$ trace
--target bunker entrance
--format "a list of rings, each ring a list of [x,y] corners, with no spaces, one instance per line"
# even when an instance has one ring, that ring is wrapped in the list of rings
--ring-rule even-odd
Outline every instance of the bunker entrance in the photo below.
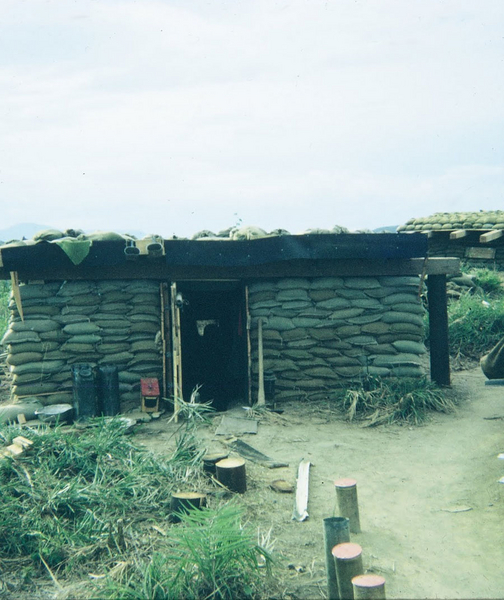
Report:
[[[215,409],[221,411],[226,409],[230,401],[239,400],[246,401],[248,387],[246,314],[243,288],[239,281],[231,282],[178,282],[176,303],[180,313],[180,337],[182,385],[184,400],[188,401],[193,391],[198,388],[200,402],[211,402]]]

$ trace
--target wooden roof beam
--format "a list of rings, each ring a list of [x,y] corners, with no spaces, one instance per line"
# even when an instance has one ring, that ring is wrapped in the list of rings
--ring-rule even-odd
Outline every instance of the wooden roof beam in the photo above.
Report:
[[[503,236],[504,234],[504,230],[493,230],[481,235],[480,235],[479,239],[480,243],[487,243],[497,239]]]
[[[450,233],[450,240],[453,240],[460,239],[466,236],[468,232],[467,230],[463,229],[458,229],[460,230],[456,230]]]

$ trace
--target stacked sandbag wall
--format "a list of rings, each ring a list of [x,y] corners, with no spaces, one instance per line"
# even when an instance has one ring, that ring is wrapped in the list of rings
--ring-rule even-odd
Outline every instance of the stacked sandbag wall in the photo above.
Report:
[[[140,403],[140,378],[145,377],[162,377],[162,358],[155,340],[160,327],[160,291],[158,282],[146,280],[114,280],[110,281],[77,281],[32,283],[19,285],[24,321],[20,317],[13,296],[8,304],[11,312],[9,327],[2,340],[12,378],[12,393],[15,400],[25,397],[37,397],[44,405],[73,401],[72,365],[88,364],[96,368],[102,365],[116,365],[118,369],[120,398],[122,403]]]
[[[278,279],[252,283],[249,287],[249,303],[252,322],[252,366],[254,374],[258,372],[257,348],[258,318],[262,318],[264,369],[275,374],[275,399],[321,399],[330,397],[331,391],[368,375],[379,377],[420,377],[425,375],[424,317],[425,310],[419,297],[420,278],[415,276],[389,276],[385,277],[343,277]]]

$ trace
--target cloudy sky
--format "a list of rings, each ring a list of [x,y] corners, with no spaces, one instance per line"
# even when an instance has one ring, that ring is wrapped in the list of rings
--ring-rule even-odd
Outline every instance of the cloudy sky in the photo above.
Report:
[[[504,209],[504,5],[500,0],[1,0],[0,39],[0,229],[22,222],[35,222],[63,229],[131,231],[188,236],[204,228],[216,231],[239,223],[299,233],[309,228],[330,228],[337,224],[355,230],[394,225],[435,212]]]

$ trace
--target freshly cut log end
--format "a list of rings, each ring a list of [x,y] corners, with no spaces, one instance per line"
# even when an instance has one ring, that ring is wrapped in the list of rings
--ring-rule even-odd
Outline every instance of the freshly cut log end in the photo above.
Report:
[[[359,575],[353,578],[352,582],[355,600],[385,600],[386,596],[385,593],[385,579],[379,575],[370,574],[366,575]]]
[[[216,476],[217,480],[231,491],[238,493],[245,493],[247,488],[245,464],[245,460],[240,458],[226,458],[216,463]]]
[[[178,492],[176,493],[172,493],[171,498],[171,520],[176,523],[181,521],[180,514],[183,513],[187,513],[191,510],[196,509],[200,509],[204,507],[206,503],[206,498],[205,494],[194,492]]]
[[[339,598],[346,600],[353,600],[354,598],[352,579],[357,576],[363,574],[362,549],[359,544],[351,543],[344,543],[336,545],[332,550],[332,554],[334,558],[337,582],[338,586]]]

